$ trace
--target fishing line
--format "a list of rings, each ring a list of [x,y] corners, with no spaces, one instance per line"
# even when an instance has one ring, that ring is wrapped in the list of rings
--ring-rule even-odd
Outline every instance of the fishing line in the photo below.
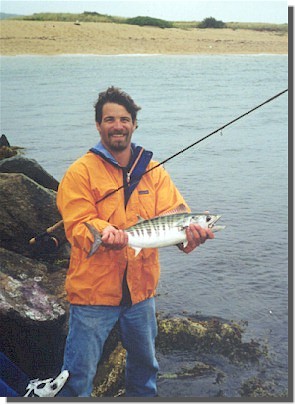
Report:
[[[110,196],[123,189],[131,185],[133,185],[137,182],[145,175],[155,169],[164,164],[193,147],[202,142],[208,138],[219,132],[222,134],[223,129],[229,126],[258,109],[274,100],[282,95],[288,91],[288,88],[270,98],[253,108],[244,113],[215,130],[203,137],[191,144],[175,153],[159,163],[143,173],[140,177],[134,178],[132,182],[128,183],[127,185],[123,185],[112,191],[96,202],[96,204],[104,200]]]

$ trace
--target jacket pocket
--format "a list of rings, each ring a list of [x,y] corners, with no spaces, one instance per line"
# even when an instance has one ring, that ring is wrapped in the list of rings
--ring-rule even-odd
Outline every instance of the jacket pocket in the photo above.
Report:
[[[138,200],[139,214],[142,218],[147,219],[153,218],[155,215],[155,198],[152,191],[150,190],[139,190],[137,196]]]

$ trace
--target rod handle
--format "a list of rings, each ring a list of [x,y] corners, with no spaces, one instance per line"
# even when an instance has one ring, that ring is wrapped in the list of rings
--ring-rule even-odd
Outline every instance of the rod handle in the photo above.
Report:
[[[59,221],[53,225],[51,227],[47,228],[45,232],[30,239],[29,244],[33,244],[37,242],[36,241],[37,237],[41,237],[47,235],[45,234],[49,234],[53,232],[57,229],[63,225],[63,220],[61,220]]]

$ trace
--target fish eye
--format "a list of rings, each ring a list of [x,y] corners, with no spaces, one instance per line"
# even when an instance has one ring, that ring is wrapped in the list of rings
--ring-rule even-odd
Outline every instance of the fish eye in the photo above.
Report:
[[[210,215],[207,215],[206,218],[206,222],[210,222],[212,218]]]

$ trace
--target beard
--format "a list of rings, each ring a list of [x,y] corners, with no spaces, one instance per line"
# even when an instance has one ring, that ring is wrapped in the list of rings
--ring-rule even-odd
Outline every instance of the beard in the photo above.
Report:
[[[108,145],[109,149],[115,152],[117,152],[124,151],[128,146],[129,148],[131,136],[128,131],[123,132],[119,132],[113,131],[115,132],[110,132],[108,135]]]

